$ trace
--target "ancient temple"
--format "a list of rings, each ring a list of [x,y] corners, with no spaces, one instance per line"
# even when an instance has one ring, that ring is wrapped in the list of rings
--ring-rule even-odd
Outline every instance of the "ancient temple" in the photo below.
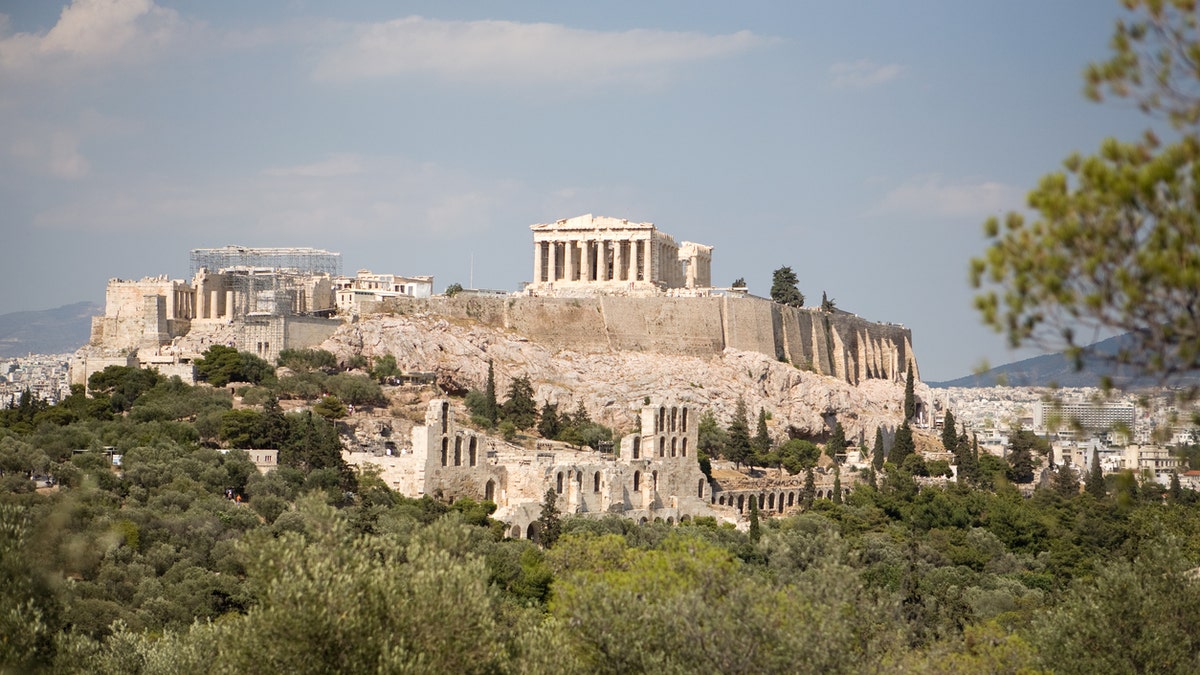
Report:
[[[530,225],[534,238],[534,262],[533,279],[526,289],[535,292],[558,291],[655,291],[676,288],[705,288],[711,286],[711,246],[688,242],[676,243],[673,237],[657,229],[653,223],[637,223],[622,219],[587,214],[551,223]]]

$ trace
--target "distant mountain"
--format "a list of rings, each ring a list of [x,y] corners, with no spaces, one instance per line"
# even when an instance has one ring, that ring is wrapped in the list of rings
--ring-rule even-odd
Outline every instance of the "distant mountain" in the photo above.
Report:
[[[984,372],[948,381],[926,383],[933,387],[988,387],[1001,385],[1012,386],[1047,386],[1054,384],[1064,387],[1098,387],[1102,376],[1107,375],[1117,384],[1127,386],[1149,385],[1159,384],[1154,378],[1137,378],[1133,374],[1110,362],[1095,358],[1085,359],[1083,370],[1076,371],[1073,364],[1061,352],[1034,357],[997,367]],[[1094,344],[1089,347],[1099,354],[1116,355],[1128,337],[1123,334]],[[1172,378],[1171,384],[1200,383],[1200,373]]]
[[[41,354],[56,354],[74,352],[89,341],[92,317],[103,313],[103,307],[91,302],[84,301],[48,310],[15,312],[0,315],[0,358],[24,356],[30,353]]]

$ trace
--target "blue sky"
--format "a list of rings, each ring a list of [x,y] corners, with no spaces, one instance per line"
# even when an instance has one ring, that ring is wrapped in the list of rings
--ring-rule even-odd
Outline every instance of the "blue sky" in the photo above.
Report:
[[[0,205],[0,314],[102,298],[107,278],[187,274],[189,249],[227,245],[320,247],[342,252],[345,269],[434,276],[438,291],[450,283],[515,290],[532,272],[531,224],[587,213],[651,222],[678,239],[714,245],[714,283],[745,277],[755,294],[767,295],[773,269],[790,264],[811,304],[825,291],[842,309],[911,327],[924,380],[948,379],[1016,358],[972,310],[967,261],[984,249],[983,219],[1023,206],[1025,193],[1072,151],[1092,152],[1106,135],[1133,139],[1147,122],[1127,105],[1088,103],[1081,94],[1083,66],[1104,57],[1119,3],[1098,0],[946,2],[378,2],[77,0],[69,4],[10,0],[0,11]]]

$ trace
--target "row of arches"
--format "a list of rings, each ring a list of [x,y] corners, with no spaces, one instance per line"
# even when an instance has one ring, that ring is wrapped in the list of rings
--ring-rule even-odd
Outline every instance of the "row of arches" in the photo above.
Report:
[[[514,524],[509,528],[508,536],[513,539],[525,538],[537,542],[541,531],[541,524],[537,521],[533,521],[523,528],[520,524]],[[684,524],[691,521],[691,516],[687,515],[682,515],[677,519],[673,516],[667,516],[665,519],[661,517],[655,517],[653,522],[658,523],[664,523],[668,525]],[[641,516],[638,521],[639,525],[644,525],[650,522],[647,516]]]
[[[660,406],[655,419],[655,425],[653,433],[660,433],[664,432],[675,433],[677,430],[682,433],[687,433],[688,429],[689,415],[689,409],[686,407],[670,407]]]
[[[453,454],[451,458],[449,447],[450,437],[443,436],[441,444],[441,463],[442,467],[451,466],[450,460],[453,460],[452,466],[461,466],[465,465],[473,467],[478,465],[478,438],[472,435],[468,437],[464,454],[464,438],[460,436],[455,436]]]
[[[784,509],[793,507],[803,502],[802,490],[792,490],[777,492],[766,492],[754,494],[743,493],[739,494],[714,494],[714,502],[719,505],[724,506],[736,507],[739,513],[744,513],[748,506],[748,500],[757,498],[759,511],[774,511],[782,514]],[[817,499],[832,499],[834,495],[834,489],[817,489],[814,496]],[[845,497],[850,491],[843,488],[841,496]]]
[[[555,479],[555,490],[558,495],[564,494],[565,479],[569,480],[573,474],[577,490],[582,490],[583,471],[572,471],[565,473],[561,471],[557,472]],[[632,490],[637,493],[642,487],[642,473],[639,469],[632,474]],[[592,491],[598,494],[601,490],[601,471],[595,471],[592,475]],[[659,488],[659,472],[655,470],[650,473],[650,488],[656,492]],[[703,498],[706,479],[700,478],[697,485],[697,498]]]
[[[678,457],[687,457],[689,452],[688,437],[680,438],[676,436],[670,437],[670,442],[668,447],[668,440],[667,436],[659,436],[658,447],[658,458],[667,458],[669,449],[669,456],[673,458]],[[642,452],[641,437],[634,436],[631,458],[634,460],[642,459]]]

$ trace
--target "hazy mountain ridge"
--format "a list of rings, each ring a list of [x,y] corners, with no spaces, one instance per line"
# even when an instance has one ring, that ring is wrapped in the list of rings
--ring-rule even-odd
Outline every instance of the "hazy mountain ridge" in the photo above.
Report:
[[[1115,355],[1123,346],[1126,336],[1120,335],[1093,344],[1089,348],[1101,356],[1085,357],[1082,369],[1076,370],[1070,359],[1060,353],[1042,355],[999,366],[983,372],[947,381],[926,383],[931,387],[939,388],[952,387],[1031,386],[1091,387],[1100,386],[1102,376],[1112,377],[1114,383],[1123,386],[1153,386],[1162,383],[1155,377],[1138,377],[1132,370],[1106,360],[1104,355]],[[1200,383],[1200,372],[1172,378],[1170,384],[1191,384]]]
[[[103,313],[104,308],[94,302],[84,301],[46,310],[14,312],[0,315],[0,358],[24,356],[31,353],[40,354],[56,354],[74,352],[89,341],[92,317]]]

